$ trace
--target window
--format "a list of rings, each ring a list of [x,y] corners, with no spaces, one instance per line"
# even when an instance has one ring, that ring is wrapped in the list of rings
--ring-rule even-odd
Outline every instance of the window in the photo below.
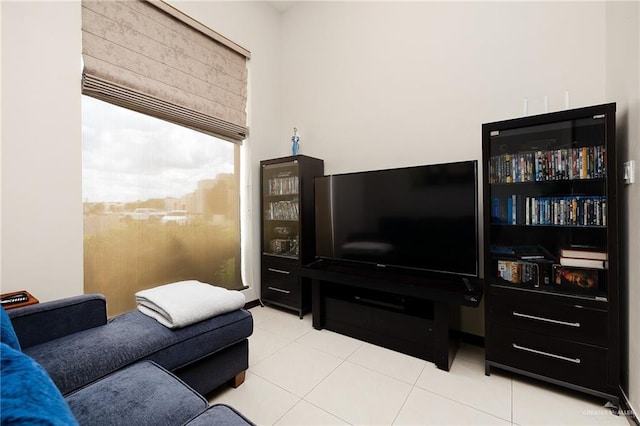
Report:
[[[239,144],[233,143],[83,95],[83,176],[84,220],[84,263],[85,293],[100,293],[106,295],[110,316],[135,308],[134,292],[174,281],[193,279],[232,289],[241,289],[240,269],[239,178]]]

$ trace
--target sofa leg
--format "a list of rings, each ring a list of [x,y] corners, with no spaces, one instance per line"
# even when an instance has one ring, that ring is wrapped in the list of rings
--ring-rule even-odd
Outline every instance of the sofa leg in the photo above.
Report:
[[[242,384],[244,383],[246,374],[246,371],[241,371],[243,372],[238,373],[235,377],[230,380],[230,384],[233,388],[237,388]]]

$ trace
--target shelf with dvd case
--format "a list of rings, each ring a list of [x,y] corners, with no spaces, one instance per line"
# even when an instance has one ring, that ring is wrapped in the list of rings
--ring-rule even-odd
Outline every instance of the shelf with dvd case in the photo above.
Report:
[[[619,312],[615,114],[615,103],[483,124],[483,185],[486,321],[485,325],[486,371],[489,375],[492,368],[501,368],[597,395],[617,404],[619,400]],[[587,365],[587,360],[601,359],[603,374],[596,375],[593,365]],[[590,324],[598,324],[597,329],[584,329]],[[589,339],[595,339],[600,345],[596,348]]]
[[[296,311],[300,317],[310,308],[310,286],[305,286],[299,272],[300,266],[313,259],[315,246],[314,233],[314,206],[313,187],[314,177],[323,175],[323,160],[301,155],[261,161],[261,209],[262,213],[261,228],[262,239],[261,274],[261,301]]]
[[[493,155],[489,160],[489,183],[500,183],[539,182],[561,180],[590,179],[602,178],[606,176],[606,150],[604,146],[584,146],[577,147],[520,152]],[[554,143],[555,139],[546,139],[545,143]]]
[[[528,195],[524,194],[512,194],[505,197],[491,197],[491,216],[492,224],[515,225],[521,225],[568,226],[607,226],[607,197],[603,195],[573,195],[539,196]]]

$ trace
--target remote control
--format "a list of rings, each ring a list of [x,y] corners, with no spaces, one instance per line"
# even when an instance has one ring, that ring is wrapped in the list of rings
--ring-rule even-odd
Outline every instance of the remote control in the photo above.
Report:
[[[468,278],[464,278],[462,279],[465,286],[469,292],[473,292],[474,291],[474,287],[473,286]]]
[[[0,302],[2,306],[14,304],[28,301],[29,299],[28,295],[24,293],[18,293],[13,295],[7,296],[2,298]]]

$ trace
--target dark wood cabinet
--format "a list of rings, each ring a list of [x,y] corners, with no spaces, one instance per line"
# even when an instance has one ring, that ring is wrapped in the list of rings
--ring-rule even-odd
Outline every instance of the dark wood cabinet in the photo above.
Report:
[[[619,404],[619,318],[617,177],[614,103],[490,123],[482,125],[483,145],[483,183],[485,306],[486,373],[490,374],[492,368],[500,368],[599,396]]]
[[[346,265],[329,261],[319,261],[301,268],[301,273],[312,280],[313,327],[319,330],[324,328],[413,356],[434,362],[439,369],[448,371],[455,355],[457,345],[450,336],[450,325],[456,322],[459,312],[457,305],[477,307],[481,298],[482,283],[473,278],[473,289],[469,290],[463,283],[463,279],[458,277],[438,277],[394,271],[382,271],[364,266]]]
[[[263,302],[297,311],[300,317],[311,307],[310,294],[310,285],[304,285],[300,272],[301,265],[312,261],[314,257],[315,239],[314,177],[324,175],[324,165],[322,160],[302,155],[260,161],[261,174],[262,249],[261,270],[261,298]]]

